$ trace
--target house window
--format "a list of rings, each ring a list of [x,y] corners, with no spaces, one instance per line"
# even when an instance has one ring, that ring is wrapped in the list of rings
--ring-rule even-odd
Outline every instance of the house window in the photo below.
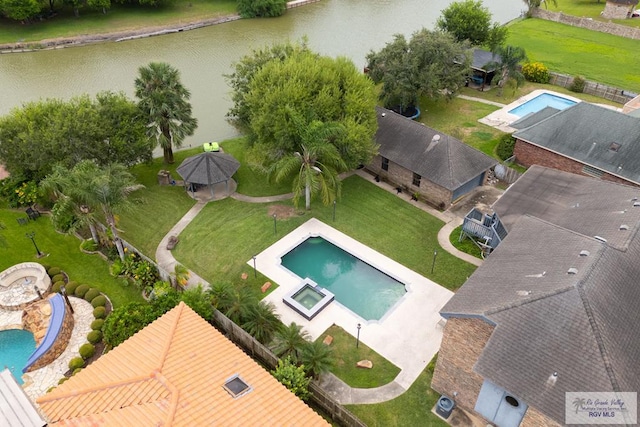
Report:
[[[418,187],[420,186],[421,179],[421,175],[417,174],[418,173],[413,173],[412,185]]]
[[[602,177],[604,173],[603,171],[588,165],[584,165],[581,171],[585,174],[598,178]]]
[[[389,159],[384,157],[382,157],[382,161],[381,166],[382,170],[388,171],[389,165]]]
[[[232,397],[237,398],[247,393],[253,389],[243,380],[237,375],[235,375],[227,380],[224,384],[223,387]]]

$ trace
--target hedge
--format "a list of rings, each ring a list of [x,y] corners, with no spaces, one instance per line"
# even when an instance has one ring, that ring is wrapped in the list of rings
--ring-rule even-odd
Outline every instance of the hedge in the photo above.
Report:
[[[84,343],[79,349],[79,353],[82,358],[86,360],[87,359],[92,357],[95,353],[95,348],[93,344],[89,343]]]
[[[102,332],[98,330],[91,330],[87,335],[87,341],[92,344],[96,344],[102,340]]]
[[[101,331],[102,327],[104,323],[104,319],[95,319],[91,324],[91,329],[97,331]]]
[[[106,304],[107,299],[106,298],[104,295],[100,295],[98,296],[97,296],[91,300],[91,305],[95,308],[100,307],[104,307]]]
[[[105,307],[99,306],[100,307],[96,307],[93,311],[93,315],[95,319],[104,319],[106,316],[106,311]]]
[[[85,294],[89,291],[90,287],[88,286],[90,285],[82,284],[75,289],[74,294],[76,297],[83,298]]]
[[[84,296],[84,298],[87,302],[91,302],[94,298],[100,295],[101,293],[98,289],[92,288],[90,288]]]
[[[85,366],[85,362],[83,358],[81,357],[75,357],[70,360],[68,366],[71,370],[73,370],[84,367]]]
[[[61,269],[58,267],[52,267],[47,270],[48,275],[52,277],[61,273]]]

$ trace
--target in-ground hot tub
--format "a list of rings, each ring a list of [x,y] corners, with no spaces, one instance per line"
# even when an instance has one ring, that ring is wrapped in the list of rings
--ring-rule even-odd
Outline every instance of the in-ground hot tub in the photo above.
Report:
[[[26,263],[17,264],[7,269],[0,273],[0,307],[9,310],[19,310],[23,309],[31,302],[40,299],[40,296],[46,293],[51,284],[51,280],[43,266],[39,263],[25,262]]]
[[[325,289],[318,286],[314,281],[307,277],[291,292],[284,297],[283,302],[310,321],[315,316],[330,303],[335,299],[334,294]]]

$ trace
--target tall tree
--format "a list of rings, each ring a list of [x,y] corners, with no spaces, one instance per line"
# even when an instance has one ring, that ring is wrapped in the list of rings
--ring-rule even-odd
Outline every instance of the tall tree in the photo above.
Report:
[[[37,0],[0,0],[0,15],[3,15],[12,20],[29,22],[31,18],[38,14],[42,9],[41,3]]]
[[[293,110],[306,120],[305,126],[314,121],[326,123],[340,123],[344,128],[343,137],[331,140],[349,169],[368,163],[377,150],[373,137],[377,128],[375,113],[376,93],[373,83],[356,69],[352,61],[345,58],[335,59],[318,55],[299,45],[287,47],[273,48],[265,54],[256,52],[236,64],[236,72],[230,76],[230,84],[234,91],[232,98],[235,104],[230,113],[231,119],[241,125],[248,135],[251,146],[250,155],[254,162],[261,163],[266,168],[285,155],[300,151],[298,131],[292,124],[289,111]]]
[[[192,108],[189,102],[190,92],[181,84],[179,71],[166,63],[152,63],[139,68],[139,76],[135,81],[135,94],[139,101],[139,106],[147,124],[147,135],[158,145],[163,149],[165,163],[174,163],[173,152],[173,147],[180,148],[186,136],[192,136],[197,126],[197,119],[192,116]]]
[[[479,46],[485,46],[492,50],[503,44],[506,39],[508,32],[507,28],[502,26],[496,22],[491,22],[492,15],[488,8],[484,7],[481,0],[463,0],[465,1],[454,2],[442,11],[442,15],[438,19],[436,24],[439,29],[453,34],[457,41],[461,41],[468,40],[472,45]]]
[[[398,106],[402,109],[416,105],[419,97],[424,96],[434,99],[454,97],[464,84],[470,62],[467,42],[457,42],[450,33],[423,29],[414,33],[408,43],[403,35],[396,34],[393,40],[378,52],[370,52],[367,56],[369,75],[376,84],[382,83],[380,98],[386,107],[391,108]]]
[[[514,80],[517,88],[525,81],[524,77],[520,70],[520,64],[527,60],[526,52],[522,47],[508,45],[498,48],[496,51],[500,58],[499,60],[488,64],[487,67],[493,67],[501,74],[498,80],[499,94],[501,97],[505,84],[510,80]]]
[[[318,121],[313,121],[307,125],[302,117],[295,111],[289,110],[291,121],[298,139],[300,150],[286,154],[271,165],[270,172],[276,182],[281,182],[295,174],[293,181],[294,202],[296,207],[304,191],[306,210],[310,210],[312,197],[319,192],[321,196],[323,204],[328,205],[340,195],[341,184],[337,173],[348,169],[332,140],[341,137],[344,132],[343,127],[338,123],[325,123]]]
[[[282,325],[275,311],[275,306],[269,302],[266,303],[262,301],[250,308],[246,319],[241,326],[257,340],[263,344],[267,345],[271,342],[275,333]]]
[[[275,17],[283,15],[286,11],[286,0],[238,0],[237,4],[238,12],[243,18],[266,17]]]
[[[300,361],[305,367],[309,375],[316,379],[320,376],[319,375],[330,370],[333,364],[332,348],[326,345],[321,341],[312,341],[306,343],[301,350]]]

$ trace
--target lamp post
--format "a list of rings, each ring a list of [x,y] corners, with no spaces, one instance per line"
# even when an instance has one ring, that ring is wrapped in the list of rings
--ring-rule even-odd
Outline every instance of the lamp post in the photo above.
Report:
[[[254,277],[255,278],[257,278],[256,261],[256,255],[253,255],[252,257],[253,261]]]
[[[359,337],[360,333],[361,325],[359,322],[357,325],[357,333],[356,348],[360,347],[359,346]]]
[[[42,257],[43,254],[42,253],[39,249],[35,241],[35,233],[34,231],[30,231],[32,232],[25,233],[25,236],[31,240],[36,250],[38,258]]]
[[[336,215],[336,200],[334,200],[333,203],[333,221],[335,221]]]
[[[433,274],[436,260],[437,254],[437,250],[434,250],[433,257],[432,265],[431,270],[431,274]]]
[[[66,292],[65,285],[61,286],[60,291],[65,301],[65,302],[69,309],[72,314],[74,314],[74,311],[72,306],[71,305],[67,295]]]
[[[274,235],[277,235],[277,214],[275,213],[273,214],[274,226]]]

